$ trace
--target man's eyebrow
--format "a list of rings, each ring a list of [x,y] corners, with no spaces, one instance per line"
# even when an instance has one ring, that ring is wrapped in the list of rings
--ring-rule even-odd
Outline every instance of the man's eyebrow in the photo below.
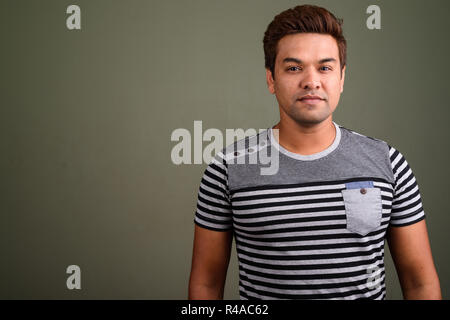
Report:
[[[296,63],[300,64],[303,62],[299,59],[291,57],[286,57],[288,58],[283,59],[283,63],[293,62]],[[328,62],[336,62],[338,61],[334,58],[326,58],[319,60],[319,64],[322,64]]]
[[[320,64],[328,62],[336,62],[338,61],[334,58],[323,58],[325,59],[321,59],[319,62]]]

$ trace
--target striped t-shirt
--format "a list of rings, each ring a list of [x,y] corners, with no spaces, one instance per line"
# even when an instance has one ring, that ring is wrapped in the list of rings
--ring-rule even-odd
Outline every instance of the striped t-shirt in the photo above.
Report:
[[[241,299],[385,299],[384,241],[387,228],[391,226],[407,226],[425,218],[419,188],[413,173],[403,155],[384,141],[365,136],[333,123],[336,128],[336,137],[331,146],[319,153],[308,155],[300,155],[289,151],[278,144],[271,128],[231,144],[216,155],[204,172],[200,185],[194,222],[199,226],[217,231],[233,230],[239,266],[239,293]],[[250,157],[264,153],[278,156],[278,171],[274,174],[261,174],[261,168],[269,165],[251,161]]]

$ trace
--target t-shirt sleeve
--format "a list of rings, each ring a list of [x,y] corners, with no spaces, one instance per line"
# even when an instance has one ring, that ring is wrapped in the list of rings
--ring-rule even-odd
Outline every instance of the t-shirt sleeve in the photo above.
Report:
[[[232,213],[228,185],[228,168],[221,152],[219,152],[212,160],[205,170],[203,174],[198,192],[197,205],[194,221],[198,226],[216,231],[227,231],[232,229]]]
[[[390,223],[391,226],[407,226],[418,222],[424,219],[425,215],[422,203],[419,187],[411,168],[403,155],[399,151],[392,147],[390,147],[389,152],[390,160],[395,182]]]

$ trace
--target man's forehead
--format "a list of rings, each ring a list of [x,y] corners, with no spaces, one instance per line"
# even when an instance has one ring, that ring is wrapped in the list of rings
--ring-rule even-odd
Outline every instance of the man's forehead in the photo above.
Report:
[[[338,60],[339,56],[339,51],[337,41],[330,35],[311,33],[299,33],[297,34],[289,35],[282,38],[279,42],[277,48],[277,60],[282,62],[287,58],[291,57],[300,60],[309,60],[313,59],[317,61],[327,58],[333,58]]]
[[[329,34],[313,33],[308,33],[298,32],[300,33],[289,34],[282,37],[279,41],[279,43],[284,43],[299,44],[307,42],[321,43],[326,44],[334,44],[338,45],[336,39]]]

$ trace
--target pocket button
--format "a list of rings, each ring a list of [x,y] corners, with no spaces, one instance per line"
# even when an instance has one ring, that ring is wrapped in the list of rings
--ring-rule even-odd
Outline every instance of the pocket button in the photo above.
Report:
[[[368,191],[364,188],[361,188],[360,191],[361,194],[366,194],[367,192]]]

